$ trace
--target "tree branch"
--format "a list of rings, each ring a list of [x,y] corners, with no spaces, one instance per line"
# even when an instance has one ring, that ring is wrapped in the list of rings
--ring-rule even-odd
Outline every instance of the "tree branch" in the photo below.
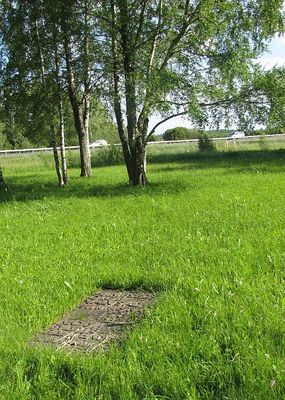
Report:
[[[163,0],[159,1],[157,12],[158,10],[158,19],[156,28],[151,47],[151,51],[149,59],[146,73],[146,77],[147,81],[149,80],[151,73],[156,50],[157,42],[159,34],[161,29],[162,15],[162,10]],[[145,94],[144,103],[140,114],[138,120],[138,125],[140,125],[144,124],[143,119],[148,116],[146,116],[146,111],[148,99],[150,95],[150,91],[149,87],[148,87]]]
[[[203,108],[217,106],[223,106],[235,103],[242,100],[242,96],[236,96],[238,97],[234,97],[227,99],[221,100],[208,103],[199,103],[199,106]],[[184,115],[188,114],[188,111],[181,111],[181,112],[173,114],[165,118],[159,122],[153,127],[149,133],[146,138],[146,142],[148,141],[151,136],[160,125],[175,117]],[[163,102],[167,103],[180,106],[185,106],[190,104],[190,102],[180,103],[168,101]],[[254,104],[252,105],[260,104],[260,102],[251,100],[246,100],[245,98],[244,102],[248,104]]]
[[[143,0],[142,3],[142,8],[140,14],[139,24],[136,35],[134,43],[134,47],[138,46],[137,45],[138,40],[141,34],[144,21],[144,14],[146,6],[148,0]]]
[[[196,21],[196,15],[199,9],[200,2],[198,4],[192,13],[189,13],[189,0],[187,0],[185,4],[184,13],[184,20],[180,29],[176,36],[171,41],[166,53],[166,55],[164,59],[161,64],[160,69],[161,70],[166,67],[166,66],[168,62],[171,58],[172,57],[177,46],[181,40],[187,32],[191,24]]]
[[[169,120],[178,116],[186,115],[187,113],[187,111],[183,111],[172,115],[165,118],[159,122],[153,127],[149,133],[146,138],[146,142],[148,141],[151,136],[155,131],[158,127],[159,126]]]

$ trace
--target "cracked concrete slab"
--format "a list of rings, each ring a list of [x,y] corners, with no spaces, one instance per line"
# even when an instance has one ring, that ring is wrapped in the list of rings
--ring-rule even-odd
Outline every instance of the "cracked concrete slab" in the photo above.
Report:
[[[88,298],[76,308],[65,315],[62,319],[55,323],[44,332],[36,336],[32,342],[33,345],[52,346],[57,349],[80,350],[89,353],[96,350],[107,350],[108,346],[112,341],[120,339],[125,332],[127,331],[143,317],[146,307],[155,304],[155,294],[145,291],[137,291],[115,290],[106,289],[99,291],[92,296]]]

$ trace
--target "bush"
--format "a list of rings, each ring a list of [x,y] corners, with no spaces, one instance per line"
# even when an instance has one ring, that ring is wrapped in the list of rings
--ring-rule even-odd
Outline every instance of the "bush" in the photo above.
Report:
[[[6,139],[6,148],[18,149],[22,149],[33,148],[34,144],[27,139],[20,131],[6,129],[6,127],[2,134]]]
[[[209,137],[206,133],[199,135],[198,146],[199,152],[204,152],[215,151],[216,149],[216,147],[214,143]]]
[[[91,163],[92,167],[111,166],[116,165],[120,165],[124,163],[123,153],[121,147],[112,145],[111,146],[99,148],[100,149],[91,149]],[[68,151],[67,157],[68,167],[75,168],[80,168],[80,158],[79,151]]]
[[[163,140],[180,140],[195,139],[199,138],[199,137],[203,131],[196,129],[190,129],[183,127],[175,127],[164,132],[163,136]]]
[[[263,134],[259,139],[259,147],[261,151],[267,151],[269,150],[269,146],[268,139],[267,140],[266,135]]]
[[[278,128],[270,128],[254,130],[250,132],[247,132],[248,137],[249,136],[256,135],[266,136],[267,135],[273,135],[284,134],[285,132],[285,128],[280,128],[276,127]]]
[[[150,136],[148,141],[151,142],[155,142],[160,140],[160,137],[159,139],[158,135],[153,134]]]
[[[12,149],[11,148],[12,146],[11,145],[7,139],[7,138],[1,131],[0,134],[0,150]]]
[[[120,165],[124,163],[123,153],[122,150],[121,146],[116,146],[112,145],[110,146],[101,148],[92,152],[91,160],[92,166],[98,167],[101,166],[105,166]]]

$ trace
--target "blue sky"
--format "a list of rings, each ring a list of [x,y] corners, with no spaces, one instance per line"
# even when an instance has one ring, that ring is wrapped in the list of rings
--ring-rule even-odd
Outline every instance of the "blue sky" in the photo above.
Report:
[[[262,56],[259,60],[263,66],[267,69],[269,69],[276,65],[281,66],[285,66],[285,36],[281,36],[283,37],[277,37],[271,41],[270,45],[269,46],[268,52]]]
[[[280,37],[276,37],[269,43],[268,50],[264,55],[257,60],[266,69],[270,69],[275,66],[285,66],[285,36]],[[176,117],[158,127],[155,134],[162,134],[166,130],[177,126],[181,126],[190,127],[190,123],[186,118]],[[150,121],[150,127],[154,126],[160,119],[159,117],[153,117]]]

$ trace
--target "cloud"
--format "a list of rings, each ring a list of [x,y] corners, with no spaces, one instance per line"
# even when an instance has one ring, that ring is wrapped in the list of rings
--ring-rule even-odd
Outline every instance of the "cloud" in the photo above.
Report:
[[[276,36],[275,37],[271,42],[270,42],[268,50],[263,56],[257,59],[257,63],[259,63],[266,69],[270,69],[274,67],[275,66],[285,66],[285,36],[280,37]]]
[[[271,56],[267,55],[258,59],[257,62],[261,64],[267,70],[272,68],[275,66],[282,67],[280,66],[285,66],[285,55],[283,56]]]

